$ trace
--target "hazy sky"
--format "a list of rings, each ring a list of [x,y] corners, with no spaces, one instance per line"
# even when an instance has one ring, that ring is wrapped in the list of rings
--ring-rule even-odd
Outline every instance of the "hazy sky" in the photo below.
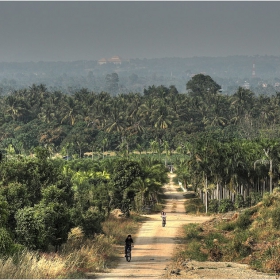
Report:
[[[58,61],[97,60],[104,57],[109,58],[116,55],[126,58],[153,58],[176,57],[246,55],[280,55],[280,2],[276,1],[251,2],[235,1],[224,2],[220,1],[213,2],[189,1],[168,2],[164,1],[138,1],[87,1],[83,2],[75,1],[49,1],[43,2],[37,1],[24,2],[8,1],[0,3],[0,62],[5,61]]]

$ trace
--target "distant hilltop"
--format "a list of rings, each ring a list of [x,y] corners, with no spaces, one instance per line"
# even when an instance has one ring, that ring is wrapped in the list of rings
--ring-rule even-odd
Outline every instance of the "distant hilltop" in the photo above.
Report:
[[[125,59],[118,55],[97,60],[83,60],[63,62],[64,61],[14,62],[0,62],[0,95],[35,84],[43,84],[47,87],[69,93],[75,92],[76,89],[83,88],[96,92],[107,91],[106,84],[106,76],[117,72],[119,80],[119,89],[121,93],[138,92],[142,93],[144,89],[150,86],[158,86],[162,85],[168,87],[173,84],[179,92],[184,93],[186,90],[186,83],[194,76],[199,73],[211,76],[222,88],[224,94],[233,94],[237,90],[239,86],[252,90],[257,94],[271,95],[280,90],[280,56],[239,56],[217,57],[200,57],[182,58],[178,57],[168,58],[135,58]]]
[[[123,64],[121,63],[125,61],[129,61],[129,60],[121,58],[120,56],[114,56],[108,59],[106,58],[103,58],[99,60],[98,59],[98,64],[100,65],[109,63],[118,64]]]

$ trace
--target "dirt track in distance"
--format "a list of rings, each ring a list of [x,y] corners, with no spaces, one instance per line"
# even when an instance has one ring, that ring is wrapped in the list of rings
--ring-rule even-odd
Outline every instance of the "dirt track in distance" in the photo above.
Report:
[[[201,223],[209,219],[209,217],[199,216],[189,216],[185,214],[183,192],[179,192],[175,189],[179,187],[172,184],[172,179],[175,175],[169,173],[170,183],[164,186],[164,190],[166,197],[166,206],[164,210],[167,214],[167,219],[166,226],[162,227],[160,214],[145,215],[150,219],[148,221],[144,222],[137,235],[133,237],[135,246],[132,251],[132,259],[129,263],[125,260],[124,255],[121,256],[121,260],[117,268],[108,273],[96,274],[95,279],[113,279],[130,278],[157,279],[166,277],[166,267],[171,261],[172,255],[176,248],[176,241],[178,237],[178,230],[183,224],[192,223]]]
[[[207,262],[187,261],[183,269],[181,269],[179,274],[169,274],[172,267],[172,257],[180,245],[180,230],[184,224],[193,223],[202,223],[212,218],[208,216],[204,216],[186,215],[184,205],[184,193],[177,191],[178,186],[172,183],[172,179],[176,174],[169,174],[170,182],[164,186],[164,190],[166,197],[166,206],[164,210],[167,214],[167,220],[166,227],[162,227],[160,214],[145,215],[150,219],[143,223],[137,235],[133,237],[135,246],[132,251],[132,257],[131,262],[127,262],[122,253],[118,266],[107,273],[99,273],[92,275],[88,275],[88,278],[113,280],[120,279],[168,279],[172,278],[181,279],[275,279],[274,275],[263,274],[250,269],[247,265],[227,262]]]

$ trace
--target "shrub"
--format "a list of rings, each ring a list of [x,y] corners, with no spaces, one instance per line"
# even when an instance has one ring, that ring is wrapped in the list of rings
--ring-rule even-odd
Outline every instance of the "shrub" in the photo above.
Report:
[[[251,200],[251,206],[254,205],[255,205],[261,201],[262,201],[262,194],[258,192],[253,192],[250,194]]]
[[[252,199],[251,196],[247,196],[244,200],[244,207],[251,207],[252,203],[251,202]]]
[[[251,218],[252,212],[248,210],[246,210],[242,213],[241,213],[235,223],[238,228],[243,229],[249,228],[247,227],[252,223]]]
[[[280,187],[278,186],[279,187],[275,187],[273,190],[273,194],[276,195],[280,194]]]
[[[92,208],[89,208],[82,216],[81,223],[82,229],[85,235],[89,237],[90,236],[94,235],[96,233],[101,233],[102,231],[102,223],[105,219],[104,215],[100,212]]]
[[[229,244],[230,245],[229,252],[230,252],[238,258],[243,258],[247,256],[251,253],[251,248],[245,244],[245,242],[248,238],[249,237],[249,233],[246,231],[242,230],[238,230],[237,232],[236,230],[234,237]]]
[[[8,231],[4,228],[0,228],[0,256],[2,257],[6,257],[13,254],[17,249],[16,244],[15,245]]]
[[[205,244],[207,249],[212,249],[216,245],[220,244],[220,245],[226,242],[227,242],[227,240],[221,233],[217,232],[212,232],[208,234],[205,238]],[[217,240],[215,244],[214,240]]]
[[[275,244],[272,244],[265,252],[266,257],[265,262],[265,268],[266,268],[273,271],[279,275],[280,267],[280,261],[279,257],[280,249],[279,245]],[[277,275],[276,278],[278,278]]]
[[[208,207],[208,211],[211,213],[217,213],[219,209],[219,201],[217,199],[213,199],[211,200],[210,201]]]
[[[191,199],[188,199],[185,205],[185,209],[186,213],[194,213],[205,212],[205,207],[202,202],[200,198],[195,198]]]
[[[220,202],[219,208],[219,212],[221,213],[225,213],[229,211],[233,211],[234,210],[234,206],[232,201],[229,199],[222,199]]]
[[[188,242],[186,250],[184,252],[185,256],[193,260],[202,261],[206,261],[208,259],[208,255],[207,254],[202,252],[201,250],[201,246],[200,242],[196,241],[193,241],[189,243]]]
[[[279,206],[271,210],[270,214],[272,219],[272,226],[276,228],[276,229],[280,229],[280,208]]]
[[[238,194],[236,197],[234,205],[236,209],[245,207],[245,205],[244,198],[242,194]]]
[[[264,206],[267,207],[271,206],[273,202],[273,197],[270,193],[266,192],[267,193],[264,193],[262,201]]]
[[[201,239],[200,235],[199,237],[200,229],[199,231],[200,227],[197,224],[191,223],[189,224],[188,224],[184,227],[185,233],[185,238],[186,240]]]
[[[217,227],[219,229],[226,231],[231,231],[235,229],[235,224],[234,222],[230,222],[224,221],[220,223]]]

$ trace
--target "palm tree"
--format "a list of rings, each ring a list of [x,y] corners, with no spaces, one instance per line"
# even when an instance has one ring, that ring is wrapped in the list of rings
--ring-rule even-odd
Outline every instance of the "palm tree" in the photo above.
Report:
[[[167,107],[167,106],[162,103],[157,107],[157,109],[152,112],[151,116],[151,120],[154,125],[155,128],[160,129],[167,129],[172,123],[172,119],[173,115],[171,114],[170,113]]]
[[[165,166],[162,164],[154,161],[150,158],[142,158],[139,163],[141,166],[142,172],[142,176],[140,182],[142,179],[141,190],[145,194],[145,198],[150,200],[153,201],[158,201],[159,196],[162,192],[162,185],[168,182],[168,178]]]
[[[165,153],[165,167],[167,164],[167,157],[170,151],[170,149],[168,141],[165,141],[164,139],[163,144],[163,145]]]
[[[150,146],[153,153],[158,153],[160,149],[160,147],[158,141],[154,140],[150,142]]]
[[[218,95],[215,95],[209,107],[208,114],[207,112],[207,116],[204,117],[204,122],[205,124],[209,124],[211,126],[220,126],[224,127],[226,126],[228,122],[227,118],[228,114],[229,116],[228,109],[230,105],[226,97],[220,94],[216,94]]]
[[[143,122],[145,125],[146,126],[150,126],[151,123],[150,122],[151,118],[150,118],[152,114],[156,109],[157,108],[156,104],[156,100],[151,98],[149,98],[141,105],[140,105],[139,109],[138,114],[143,121]]]
[[[110,133],[115,131],[120,133],[123,135],[125,130],[127,127],[127,119],[125,113],[123,112],[118,104],[117,100],[114,100],[111,107],[111,110],[110,110],[108,122],[105,128],[106,132]]]
[[[26,110],[27,106],[24,104],[23,99],[20,99],[18,98],[14,95],[9,95],[11,96],[7,96],[5,100],[5,108],[6,106],[5,113],[6,113],[10,115],[14,121],[18,120],[24,113]]]
[[[106,137],[102,139],[102,143],[103,155],[103,160],[104,158],[104,151],[108,144],[108,137],[107,139]]]
[[[49,100],[45,102],[41,108],[41,112],[38,114],[38,118],[42,120],[44,122],[49,123],[55,120],[55,108],[54,104],[50,103]]]
[[[61,123],[62,123],[66,120],[68,120],[70,125],[73,126],[75,123],[77,118],[81,115],[81,111],[78,105],[79,104],[76,104],[74,99],[71,97],[67,97],[65,100],[65,101],[62,108],[61,107],[62,111],[63,118],[61,119]]]
[[[148,195],[149,186],[147,180],[148,179],[144,179],[139,177],[133,182],[132,187],[136,190],[139,195],[139,199],[137,199],[137,194],[136,197],[136,210],[140,212],[142,208],[145,204],[145,199],[146,199]]]
[[[234,115],[237,120],[242,119],[245,115],[246,114],[250,114],[250,112],[253,106],[253,101],[254,93],[251,91],[250,90],[239,87],[237,92],[233,95],[231,99],[232,101],[231,103],[231,107],[234,113]]]

